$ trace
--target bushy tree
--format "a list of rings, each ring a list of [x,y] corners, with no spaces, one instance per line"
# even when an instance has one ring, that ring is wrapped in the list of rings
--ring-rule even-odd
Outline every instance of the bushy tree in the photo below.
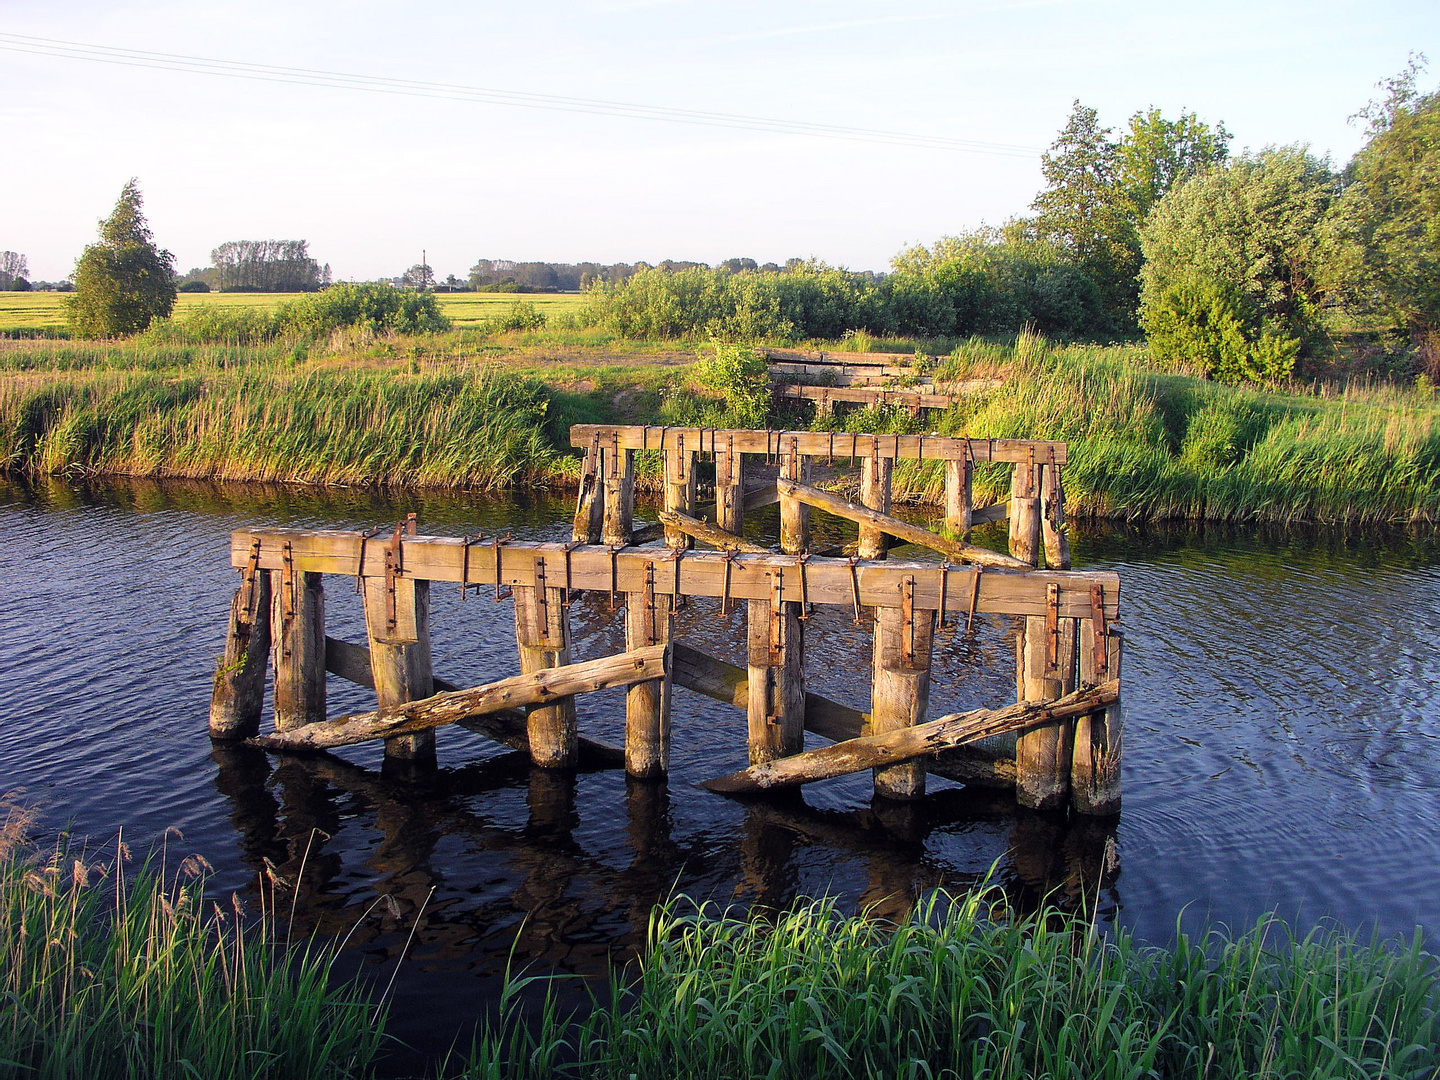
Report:
[[[0,252],[0,290],[11,290],[16,279],[24,279],[28,277],[27,258],[22,254],[8,250]]]
[[[145,329],[153,319],[170,316],[177,296],[173,255],[156,247],[142,211],[142,197],[134,177],[125,186],[110,217],[100,223],[100,241],[87,247],[75,266],[73,293],[67,299],[67,314],[74,329],[87,336],[116,336],[136,333]]]
[[[1274,380],[1288,374],[1295,358],[1317,343],[1323,256],[1320,227],[1337,196],[1337,178],[1327,165],[1302,147],[1286,147],[1239,158],[1198,175],[1172,189],[1156,206],[1140,231],[1143,253],[1141,322],[1158,357],[1201,364],[1215,377],[1233,381],[1252,379]]]
[[[1356,311],[1381,317],[1409,334],[1431,362],[1432,374],[1440,372],[1440,90],[1421,95],[1416,86],[1424,58],[1413,58],[1405,71],[1384,83],[1388,96],[1358,114],[1368,122],[1367,141],[1345,170],[1345,188],[1334,221],[1336,285]]]

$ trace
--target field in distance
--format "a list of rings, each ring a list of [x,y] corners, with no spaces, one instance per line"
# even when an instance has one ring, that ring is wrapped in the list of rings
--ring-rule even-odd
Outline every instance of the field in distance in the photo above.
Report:
[[[501,314],[517,301],[533,304],[537,310],[549,315],[577,308],[586,301],[580,293],[536,294],[492,293],[440,293],[437,297],[441,310],[459,328],[471,327]],[[0,331],[59,329],[68,325],[62,303],[66,294],[55,292],[8,292],[0,292]],[[303,295],[298,293],[216,293],[180,294],[175,311],[175,318],[183,320],[187,314],[203,306],[248,307],[273,307]]]

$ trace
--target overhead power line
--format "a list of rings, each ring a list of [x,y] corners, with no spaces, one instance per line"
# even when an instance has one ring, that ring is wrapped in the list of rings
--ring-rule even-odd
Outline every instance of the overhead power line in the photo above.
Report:
[[[0,50],[67,59],[176,72],[385,94],[728,128],[965,153],[1033,158],[1042,152],[1038,147],[734,114],[401,79],[156,52],[0,32]]]

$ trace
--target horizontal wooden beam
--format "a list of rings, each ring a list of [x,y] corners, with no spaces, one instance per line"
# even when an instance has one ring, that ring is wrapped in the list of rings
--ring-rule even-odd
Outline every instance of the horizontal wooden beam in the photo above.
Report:
[[[912,353],[874,353],[847,351],[824,351],[772,348],[757,349],[763,358],[775,364],[808,364],[823,367],[847,366],[864,369],[879,367],[892,368],[902,372],[911,372],[916,356]],[[926,356],[926,361],[937,361],[943,358],[936,356]]]
[[[1056,441],[1009,439],[972,439],[925,435],[877,435],[828,432],[666,427],[634,425],[574,425],[570,430],[571,446],[586,448],[596,441],[602,449],[663,450],[682,449],[707,453],[732,448],[738,453],[777,455],[788,452],[793,440],[797,453],[814,457],[860,457],[870,455],[892,458],[934,460],[959,460],[1019,462],[1050,463],[1052,453],[1056,465],[1067,463],[1067,443]]]
[[[778,397],[793,400],[824,401],[874,405],[895,404],[913,407],[944,409],[953,404],[957,397],[992,389],[1001,384],[999,379],[969,380],[951,385],[943,390],[938,387],[924,387],[908,388],[884,387],[830,386],[787,383],[776,384],[773,389]]]
[[[344,716],[248,740],[252,744],[268,750],[316,751],[428,730],[475,716],[528,705],[544,704],[562,697],[661,678],[665,675],[667,646],[658,645],[616,655],[511,677],[470,689],[438,693],[434,696],[379,710]]]
[[[564,543],[468,542],[461,537],[403,537],[395,563],[403,575],[436,582],[467,583],[485,595],[495,587],[536,586],[636,593],[651,588],[657,593],[715,597],[728,596],[732,601],[760,599],[862,607],[899,607],[905,580],[912,580],[914,607],[934,611],[942,607],[951,615],[968,611],[973,597],[976,613],[1044,616],[1052,610],[1046,599],[1049,585],[1058,586],[1054,614],[1065,619],[1092,617],[1092,586],[1098,586],[1107,620],[1119,619],[1119,575],[1110,571],[993,570],[897,559],[853,564],[843,559],[798,556],[684,551],[678,561],[671,550],[660,548],[619,548],[585,545],[566,552]],[[241,529],[232,534],[231,566],[243,568],[250,562],[253,542],[259,540],[258,568],[281,570],[288,555],[295,571],[382,577],[385,571],[384,548],[393,538],[330,530]]]
[[[662,523],[670,526],[689,536],[718,548],[758,554],[769,554],[770,549],[749,541],[742,537],[678,511],[660,510],[659,516]]]
[[[862,737],[778,759],[704,782],[706,789],[727,794],[754,793],[813,782],[878,767],[889,767],[991,736],[1031,728],[1090,713],[1114,703],[1119,697],[1119,681],[1113,681],[1048,702],[1023,702],[998,710],[983,709],[943,717],[935,721],[882,734]]]
[[[507,708],[458,720],[457,725],[514,750],[528,753],[530,749],[526,713],[523,709]],[[325,665],[328,672],[370,689],[374,688],[368,647],[326,636]],[[578,766],[583,769],[623,768],[624,764],[624,750],[579,734],[577,738]],[[460,685],[435,676],[432,684],[436,693],[463,690]]]
[[[910,543],[926,547],[952,558],[984,566],[1026,570],[1029,566],[1014,557],[961,541],[947,538],[920,527],[800,483],[781,478],[776,485],[783,497],[794,498],[811,506],[858,523],[872,526],[887,534]]]

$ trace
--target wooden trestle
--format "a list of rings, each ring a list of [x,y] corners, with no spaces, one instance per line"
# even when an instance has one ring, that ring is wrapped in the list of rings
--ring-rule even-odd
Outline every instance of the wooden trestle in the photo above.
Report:
[[[628,685],[624,768],[635,777],[663,777],[669,768],[672,681],[745,709],[752,770],[787,758],[784,784],[800,783],[874,766],[876,793],[899,800],[923,796],[927,772],[978,783],[1013,783],[1022,805],[1114,814],[1120,801],[1119,580],[1115,573],[1070,571],[1063,516],[1063,442],[583,425],[572,428],[572,443],[586,451],[571,544],[417,535],[413,517],[386,533],[243,528],[232,535],[231,564],[243,574],[231,611],[225,656],[216,674],[209,729],[216,738],[258,738],[267,659],[273,655],[275,732],[257,741],[271,749],[314,749],[383,736],[388,756],[432,757],[435,727],[459,720],[513,746],[526,746],[537,765],[562,768],[621,756],[576,731],[574,695],[605,686]],[[519,675],[462,692],[432,672],[428,625],[429,589],[437,582],[514,597]],[[938,623],[970,629],[976,614],[1012,616],[1017,633],[1017,706],[926,723],[932,642]],[[837,605],[874,622],[872,701],[868,714],[829,700],[808,688],[803,657],[809,614],[814,605]],[[744,603],[748,614],[747,669],[739,669],[673,641],[673,615],[679,597],[715,600],[723,612]],[[946,537],[889,517],[891,466],[896,458],[941,460],[947,471]],[[1010,557],[973,547],[964,540],[975,518],[969,491],[973,464],[1011,461]],[[577,591],[600,592],[625,609],[626,654],[577,664],[570,654],[569,606]],[[636,450],[658,450],[664,457],[665,547],[635,547],[633,500]],[[363,597],[369,649],[325,637],[323,574],[352,578]],[[847,559],[810,554],[809,515],[812,505],[860,524],[860,555]],[[379,712],[325,721],[326,669],[376,688]],[[812,461],[849,458],[863,470],[861,508],[817,491],[808,483]],[[763,552],[739,538],[746,508],[772,501],[781,503],[781,552]],[[778,487],[745,490],[747,454],[779,459]],[[886,537],[932,546],[956,563],[887,559]],[[806,730],[855,746],[853,754],[802,755]],[[698,508],[697,460],[713,457],[715,504]],[[1015,735],[1014,754],[973,751],[976,739]],[[736,775],[714,790],[757,790],[780,782]],[[693,550],[696,537],[723,550]]]

